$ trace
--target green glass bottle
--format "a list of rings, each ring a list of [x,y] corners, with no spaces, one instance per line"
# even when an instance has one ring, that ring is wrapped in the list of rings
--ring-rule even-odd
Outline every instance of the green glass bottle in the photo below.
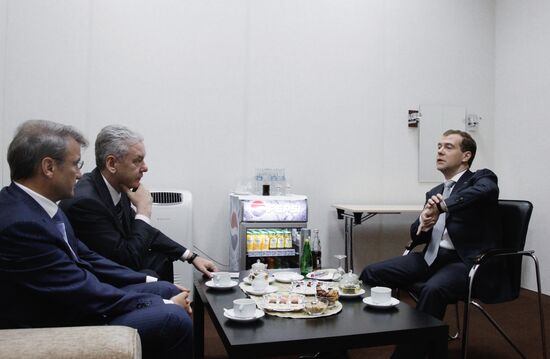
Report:
[[[305,275],[311,272],[312,272],[312,255],[309,237],[306,237],[304,240],[302,255],[300,263],[300,270],[302,275]]]

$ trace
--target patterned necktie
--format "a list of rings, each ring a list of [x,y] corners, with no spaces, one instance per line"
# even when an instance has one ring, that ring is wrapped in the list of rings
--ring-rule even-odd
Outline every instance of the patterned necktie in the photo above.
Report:
[[[122,200],[119,200],[115,207],[118,219],[119,219],[122,224],[123,222],[123,214],[122,203],[121,205]]]
[[[446,213],[442,212],[439,216],[437,221],[432,230],[432,235],[431,240],[425,253],[424,258],[429,267],[432,264],[437,256],[438,251],[441,240],[445,229]],[[456,182],[452,180],[447,180],[444,184],[443,198],[444,200],[448,198],[452,188]]]
[[[64,240],[71,251],[72,255],[76,258],[77,258],[72,248],[69,244],[66,232],[65,224],[63,220],[59,210],[58,210],[52,219],[53,219],[58,230],[63,237]]]

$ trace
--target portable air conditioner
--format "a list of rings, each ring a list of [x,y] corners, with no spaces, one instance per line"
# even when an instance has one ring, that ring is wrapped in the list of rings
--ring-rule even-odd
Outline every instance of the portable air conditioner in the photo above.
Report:
[[[189,250],[193,251],[192,229],[192,196],[190,192],[185,190],[151,190],[153,201],[151,220],[153,226],[158,229],[173,240],[179,243]],[[193,266],[180,260],[174,262],[174,282],[187,288],[192,290],[192,278]]]

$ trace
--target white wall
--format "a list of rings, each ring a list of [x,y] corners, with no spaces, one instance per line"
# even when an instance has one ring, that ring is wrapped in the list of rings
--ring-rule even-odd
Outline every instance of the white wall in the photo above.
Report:
[[[541,263],[542,282],[545,294],[550,292],[550,275],[548,271],[550,260],[549,242],[546,237],[550,231],[548,216],[550,212],[550,200],[547,181],[550,176],[550,170],[546,156],[550,151],[548,109],[550,101],[550,50],[550,32],[547,27],[550,22],[550,2],[543,0],[533,0],[517,2],[510,0],[503,1],[499,0],[496,7],[496,65],[495,116],[496,120],[495,133],[495,152],[496,168],[500,175],[501,198],[526,199],[533,203],[534,207],[527,239],[526,248],[534,249]],[[537,288],[532,263],[526,259],[524,265],[523,283],[528,288]]]
[[[331,203],[420,203],[431,185],[417,183],[418,130],[407,128],[407,111],[423,104],[463,106],[485,119],[476,135],[480,149],[476,167],[493,167],[494,87],[494,0],[405,0],[301,1],[235,0],[231,1],[123,0],[54,1],[34,0],[0,0],[6,10],[0,21],[0,28],[7,28],[5,62],[0,74],[3,79],[2,145],[4,150],[16,125],[27,118],[44,118],[72,124],[82,129],[93,143],[97,130],[109,123],[123,123],[145,134],[150,171],[145,178],[145,185],[188,188],[194,195],[194,232],[197,245],[220,263],[227,263],[228,225],[228,194],[243,176],[252,176],[256,167],[285,167],[296,192],[310,196],[310,227],[321,229],[325,263],[336,264],[331,255],[343,251],[342,223],[337,221]],[[408,239],[408,228],[415,215],[391,215],[372,218],[368,224],[356,228],[356,267],[399,252]],[[93,148],[84,153],[86,171],[93,169]],[[5,185],[9,178],[5,165],[2,176]]]

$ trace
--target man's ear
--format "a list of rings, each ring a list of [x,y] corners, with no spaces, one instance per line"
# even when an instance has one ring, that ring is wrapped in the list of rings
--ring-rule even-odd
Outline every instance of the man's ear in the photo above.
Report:
[[[105,162],[106,163],[105,166],[108,172],[112,174],[115,174],[117,170],[116,166],[117,162],[117,158],[113,155],[108,155]]]
[[[470,159],[472,155],[471,151],[467,151],[463,153],[463,157],[462,162],[467,164]]]
[[[49,157],[44,157],[46,158],[43,158],[40,164],[40,172],[47,177],[50,178],[53,176],[55,164],[55,160],[53,158]]]

